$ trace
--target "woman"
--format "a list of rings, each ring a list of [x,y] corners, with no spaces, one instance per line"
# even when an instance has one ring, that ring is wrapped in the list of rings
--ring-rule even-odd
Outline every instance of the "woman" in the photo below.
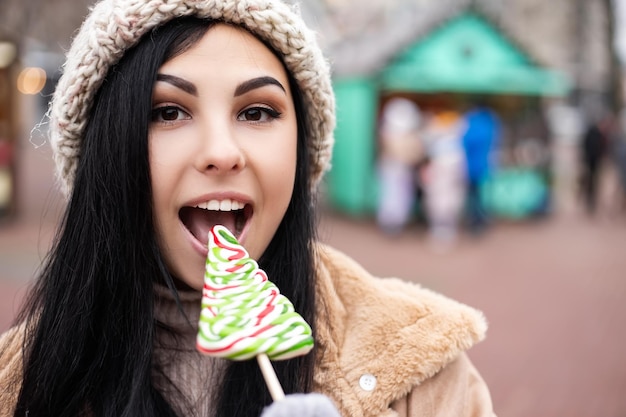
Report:
[[[328,67],[310,31],[288,5],[274,1],[141,0],[105,0],[96,5],[74,41],[51,107],[52,141],[59,177],[69,200],[54,246],[16,325],[0,339],[0,384],[9,388],[0,394],[1,415],[108,416],[258,416],[271,399],[255,362],[227,362],[200,355],[195,349],[207,230],[214,223],[227,225],[314,330],[316,348],[309,355],[274,364],[285,393],[318,392],[328,395],[343,416],[406,415],[429,415],[435,396],[438,410],[492,416],[488,390],[462,351],[484,336],[485,326],[481,313],[405,282],[374,279],[345,256],[316,242],[313,208],[316,188],[329,163],[334,123],[334,102]]]

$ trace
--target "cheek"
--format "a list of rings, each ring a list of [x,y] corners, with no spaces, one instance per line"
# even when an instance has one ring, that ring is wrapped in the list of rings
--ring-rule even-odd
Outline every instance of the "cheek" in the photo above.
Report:
[[[155,226],[158,232],[163,232],[165,217],[169,210],[176,192],[178,179],[180,178],[181,167],[180,156],[175,147],[167,146],[167,142],[159,141],[158,138],[151,139],[149,150],[149,159],[153,206],[155,217]]]
[[[150,163],[150,172],[152,191],[152,196],[155,213],[158,221],[158,216],[162,209],[162,197],[165,193],[165,189],[167,188],[167,180],[168,178],[165,172],[167,167],[163,162],[159,148],[152,145],[150,147],[149,159]]]
[[[266,184],[266,198],[270,198],[270,203],[277,212],[283,215],[286,211],[292,197],[295,178],[295,163],[281,161],[277,161],[273,168],[274,168],[272,176],[268,176]]]
[[[163,197],[167,194],[166,189],[168,188],[165,181],[167,181],[167,176],[161,175],[163,170],[159,169],[159,164],[156,164],[153,158],[151,158],[150,163],[152,193],[152,200],[154,217],[153,222],[160,248],[162,251],[164,247],[163,236],[168,236],[167,229],[167,222],[165,222],[166,204],[167,204]]]
[[[265,161],[269,161],[266,171],[268,174],[265,179],[267,189],[266,193],[278,204],[280,204],[285,210],[292,196],[297,162],[297,153],[296,144],[297,140],[294,138],[286,142],[286,147],[284,144],[278,149],[266,149]]]
[[[186,145],[166,136],[154,135],[150,138],[149,147],[149,160],[151,179],[151,184],[153,188],[155,203],[159,200],[158,196],[168,195],[173,189],[184,168],[189,153],[184,151]]]

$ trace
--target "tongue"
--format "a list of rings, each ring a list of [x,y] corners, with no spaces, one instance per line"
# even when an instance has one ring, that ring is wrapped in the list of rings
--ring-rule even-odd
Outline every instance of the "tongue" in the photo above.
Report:
[[[235,215],[233,212],[219,211],[211,211],[194,208],[186,208],[181,211],[181,219],[190,232],[193,234],[196,239],[206,246],[208,239],[208,234],[212,227],[218,224],[222,225],[229,229],[231,233],[235,233]]]

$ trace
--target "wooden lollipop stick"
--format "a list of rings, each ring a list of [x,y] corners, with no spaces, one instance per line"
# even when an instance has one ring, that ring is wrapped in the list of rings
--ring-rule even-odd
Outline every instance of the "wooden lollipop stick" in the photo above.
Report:
[[[285,399],[285,395],[281,385],[277,377],[273,367],[267,355],[262,353],[263,354],[258,354],[256,358],[264,378],[273,400],[278,401]]]

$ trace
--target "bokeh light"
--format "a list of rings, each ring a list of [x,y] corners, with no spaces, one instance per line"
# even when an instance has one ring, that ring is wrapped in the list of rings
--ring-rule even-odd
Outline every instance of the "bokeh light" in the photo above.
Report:
[[[19,75],[17,79],[17,87],[20,92],[24,94],[33,95],[38,93],[42,90],[45,85],[47,77],[45,70],[41,68],[35,67],[27,67],[22,70]]]

